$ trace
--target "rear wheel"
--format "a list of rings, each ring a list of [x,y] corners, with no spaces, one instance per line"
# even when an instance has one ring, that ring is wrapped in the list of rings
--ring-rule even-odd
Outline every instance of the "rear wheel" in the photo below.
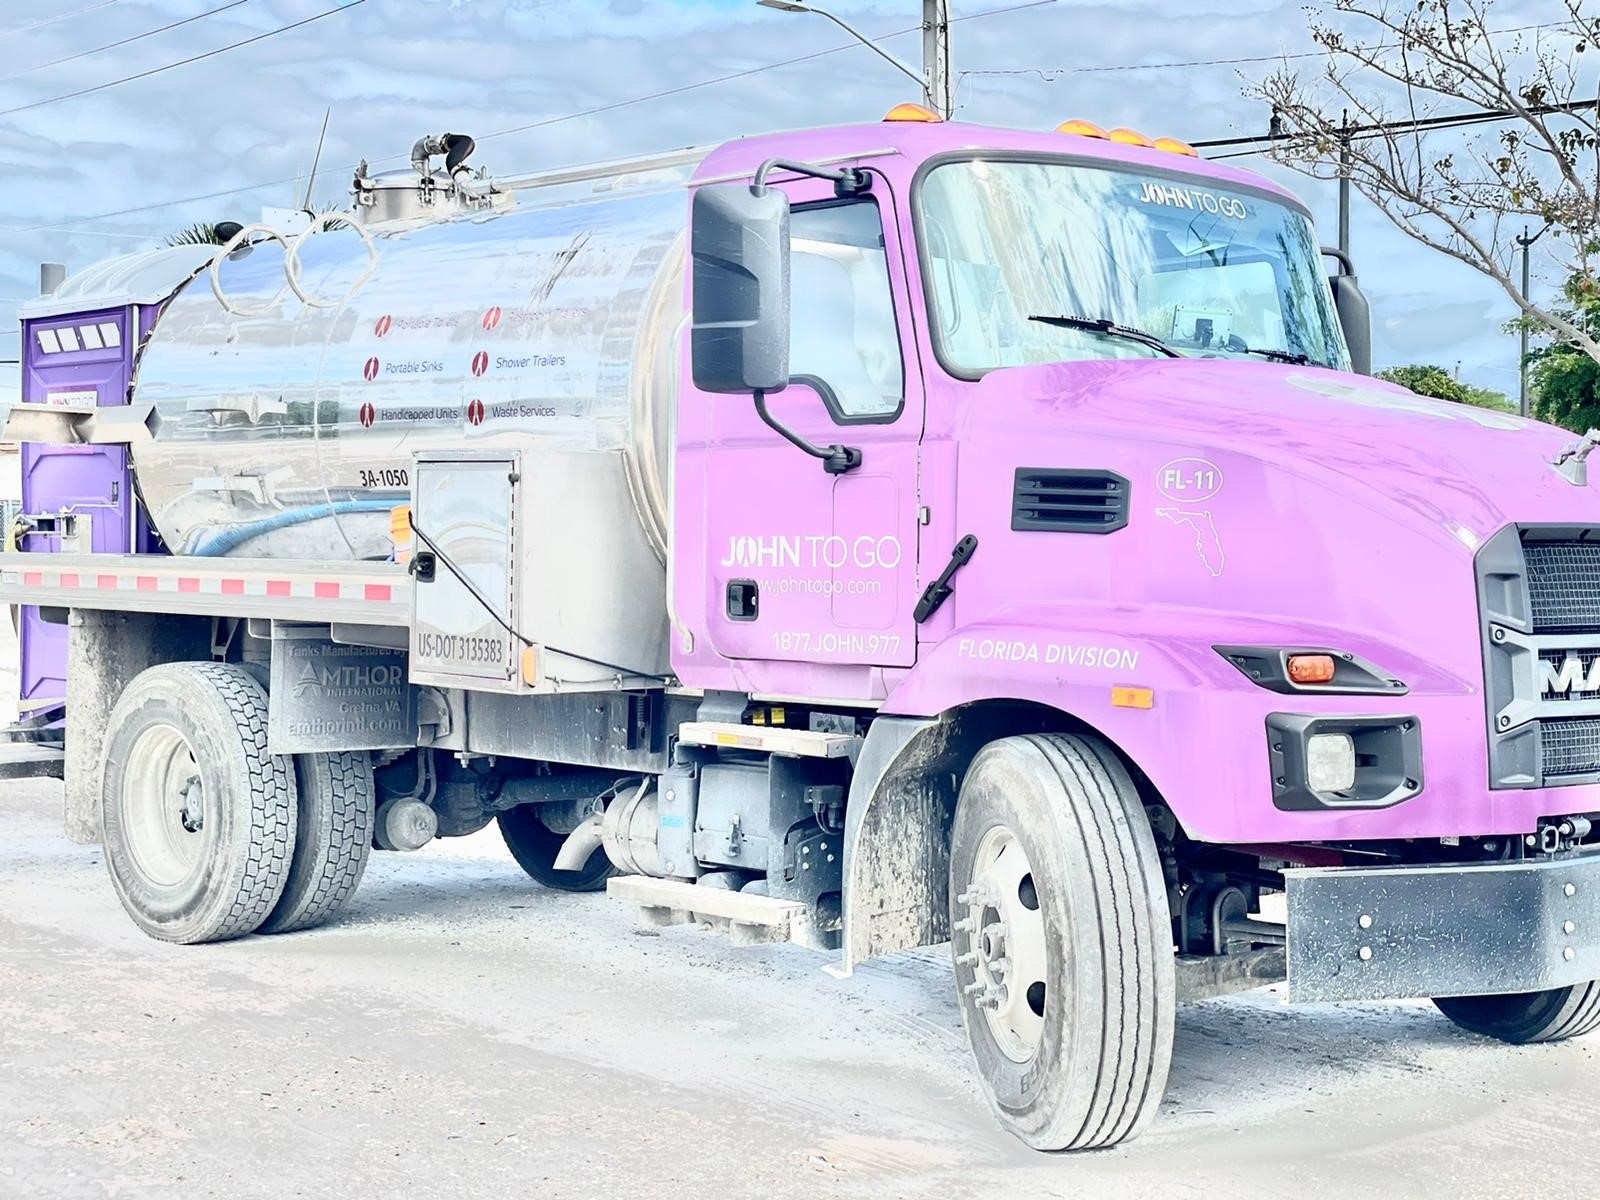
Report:
[[[1154,839],[1134,785],[1117,757],[1099,741],[1067,735],[1032,735],[993,742],[976,756],[962,785],[952,833],[951,914],[958,999],[984,1091],[1001,1124],[1026,1143],[1040,1150],[1104,1147],[1134,1136],[1154,1116],[1165,1088],[1173,1036],[1175,989],[1170,917]]]
[[[369,756],[366,752],[305,753],[294,757],[298,795],[298,827],[289,875],[279,902],[259,930],[264,933],[290,932],[314,927],[330,919],[355,892],[364,873],[372,845],[375,804],[375,784]]]
[[[499,829],[508,848],[520,866],[535,881],[551,889],[572,892],[588,892],[602,890],[615,871],[604,849],[597,847],[579,870],[555,870],[554,861],[566,839],[566,835],[553,831],[540,820],[537,805],[523,805],[500,812],[498,819]]]
[[[1515,1044],[1561,1041],[1589,1033],[1600,1027],[1600,980],[1587,983],[1535,992],[1500,995],[1436,998],[1434,1002],[1441,1012],[1458,1026],[1471,1032]]]
[[[267,754],[267,698],[256,680],[237,666],[207,662],[168,664],[145,670],[125,689],[109,719],[102,779],[104,849],[113,884],[129,916],[153,938],[182,943],[217,941],[252,932],[269,916],[285,888],[297,824],[296,789],[291,760]]]

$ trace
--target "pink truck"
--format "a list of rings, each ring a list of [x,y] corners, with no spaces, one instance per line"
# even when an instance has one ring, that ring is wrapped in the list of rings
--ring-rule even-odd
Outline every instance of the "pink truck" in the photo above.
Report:
[[[759,137],[639,160],[504,179],[469,167],[470,137],[428,136],[398,171],[359,170],[344,221],[228,230],[226,246],[156,251],[91,267],[24,307],[23,393],[6,435],[25,442],[25,509],[0,590],[21,612],[24,729],[13,769],[63,770],[69,833],[103,843],[112,881],[131,918],[154,937],[186,943],[301,929],[329,919],[355,888],[369,856],[497,824],[527,874],[557,890],[607,889],[653,922],[709,922],[738,942],[791,941],[836,953],[840,975],[871,957],[947,940],[981,1087],[1003,1126],[1039,1149],[1109,1146],[1143,1129],[1163,1096],[1178,1002],[1287,979],[1294,1001],[1429,997],[1457,1025],[1510,1043],[1561,1040],[1600,1026],[1600,508],[1584,462],[1594,442],[1509,415],[1431,401],[1369,378],[1368,313],[1349,263],[1321,249],[1304,206],[1262,176],[1202,160],[1185,144],[1077,122],[1042,133],[946,124],[905,105],[881,123]]]

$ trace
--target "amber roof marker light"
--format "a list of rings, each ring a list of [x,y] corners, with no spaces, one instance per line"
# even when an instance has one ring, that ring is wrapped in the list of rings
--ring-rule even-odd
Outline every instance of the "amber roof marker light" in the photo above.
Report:
[[[1109,131],[1090,121],[1079,119],[1071,119],[1063,122],[1054,129],[1057,133],[1109,140],[1115,143],[1150,148],[1187,157],[1200,158],[1199,152],[1192,146],[1178,139],[1164,136],[1153,139],[1138,131],[1123,127],[1116,128]]]

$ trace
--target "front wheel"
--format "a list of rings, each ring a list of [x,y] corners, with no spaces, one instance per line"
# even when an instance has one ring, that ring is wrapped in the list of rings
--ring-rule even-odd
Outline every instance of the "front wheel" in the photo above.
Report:
[[[961,787],[952,834],[950,895],[958,1001],[986,1096],[1002,1125],[1034,1149],[1053,1150],[1107,1147],[1137,1134],[1153,1118],[1164,1092],[1174,1036],[1175,986],[1169,907],[1155,842],[1133,782],[1116,756],[1099,741],[1068,735],[1030,735],[994,741],[976,756]]]
[[[1525,1044],[1560,1041],[1590,1033],[1600,1027],[1600,980],[1588,983],[1534,992],[1501,995],[1436,998],[1434,1003],[1444,1015],[1461,1028],[1480,1035],[1515,1044]]]

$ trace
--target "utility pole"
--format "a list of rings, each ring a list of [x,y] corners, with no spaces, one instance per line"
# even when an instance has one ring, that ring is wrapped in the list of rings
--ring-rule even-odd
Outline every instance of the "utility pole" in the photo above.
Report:
[[[951,65],[951,48],[949,32],[949,0],[923,0],[923,38],[922,63],[925,80],[925,99],[928,106],[947,121],[953,117],[953,73]]]
[[[1528,365],[1529,343],[1529,324],[1527,316],[1523,314],[1520,320],[1519,394],[1519,412],[1522,417],[1529,416],[1529,397],[1528,392],[1529,372]],[[1524,227],[1523,233],[1515,239],[1522,252],[1521,277],[1521,294],[1524,301],[1528,300],[1531,288],[1530,247],[1549,229],[1548,225],[1537,234],[1529,235],[1528,226]]]
[[[1351,154],[1349,113],[1345,110],[1342,116],[1340,142],[1339,202],[1338,223],[1338,247],[1346,256],[1350,256],[1350,222]]]

